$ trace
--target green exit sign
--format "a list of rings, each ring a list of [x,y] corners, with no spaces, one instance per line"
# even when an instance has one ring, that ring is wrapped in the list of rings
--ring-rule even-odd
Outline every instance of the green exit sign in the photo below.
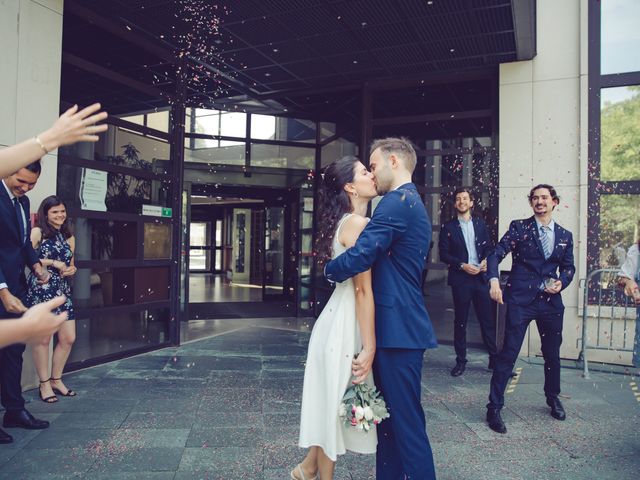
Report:
[[[172,208],[167,207],[163,207],[162,210],[162,217],[172,217]]]

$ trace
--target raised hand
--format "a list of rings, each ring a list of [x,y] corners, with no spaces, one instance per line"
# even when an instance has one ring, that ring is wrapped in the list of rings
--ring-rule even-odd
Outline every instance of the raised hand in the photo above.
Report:
[[[108,114],[104,112],[95,113],[101,109],[100,103],[95,103],[79,111],[77,104],[69,109],[58,118],[51,128],[39,136],[46,149],[50,151],[61,146],[72,144],[78,142],[96,142],[99,138],[97,134],[107,130],[107,124],[97,125],[94,124],[107,118]]]

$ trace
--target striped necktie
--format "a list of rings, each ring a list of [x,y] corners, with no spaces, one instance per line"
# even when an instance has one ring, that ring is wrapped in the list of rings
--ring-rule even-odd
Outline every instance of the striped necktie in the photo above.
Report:
[[[551,254],[551,247],[548,232],[551,229],[547,226],[543,225],[540,229],[540,239],[542,246],[545,258],[545,260],[549,258]]]

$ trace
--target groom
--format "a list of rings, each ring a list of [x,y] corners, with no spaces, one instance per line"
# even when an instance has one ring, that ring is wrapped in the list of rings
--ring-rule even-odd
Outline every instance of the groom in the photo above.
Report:
[[[373,267],[373,286],[376,314],[376,352],[373,368],[375,384],[385,398],[391,417],[378,425],[377,473],[376,478],[380,480],[427,480],[436,478],[431,448],[426,432],[425,416],[421,404],[421,377],[424,349],[437,347],[437,343],[431,322],[424,305],[421,287],[421,277],[431,238],[431,225],[421,197],[411,179],[416,163],[416,153],[410,142],[404,138],[388,138],[374,141],[371,147],[370,168],[375,177],[377,192],[383,196],[370,221],[353,247],[326,265],[325,274],[328,280],[341,282]],[[356,359],[353,366],[354,376],[359,377],[366,373]]]

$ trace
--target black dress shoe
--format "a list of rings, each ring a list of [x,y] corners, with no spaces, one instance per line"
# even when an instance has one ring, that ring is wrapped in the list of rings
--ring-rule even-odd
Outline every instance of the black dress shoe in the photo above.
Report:
[[[553,397],[546,400],[547,405],[551,407],[551,416],[556,419],[562,421],[566,419],[566,413],[561,402],[557,397]]]
[[[0,444],[8,444],[13,442],[13,437],[7,433],[0,429]]]
[[[49,427],[49,422],[47,421],[37,419],[30,414],[26,409],[24,409],[17,411],[8,411],[4,414],[3,425],[6,428],[22,428],[32,430],[44,429]]]
[[[518,375],[517,372],[513,371],[512,371],[509,376],[511,378],[516,377]]]
[[[457,362],[455,367],[450,371],[451,376],[456,377],[462,375],[464,372],[466,367],[466,363],[464,362]]]
[[[490,429],[498,433],[504,434],[508,431],[502,419],[501,418],[500,409],[492,408],[488,408],[487,411],[486,419],[488,423]]]

